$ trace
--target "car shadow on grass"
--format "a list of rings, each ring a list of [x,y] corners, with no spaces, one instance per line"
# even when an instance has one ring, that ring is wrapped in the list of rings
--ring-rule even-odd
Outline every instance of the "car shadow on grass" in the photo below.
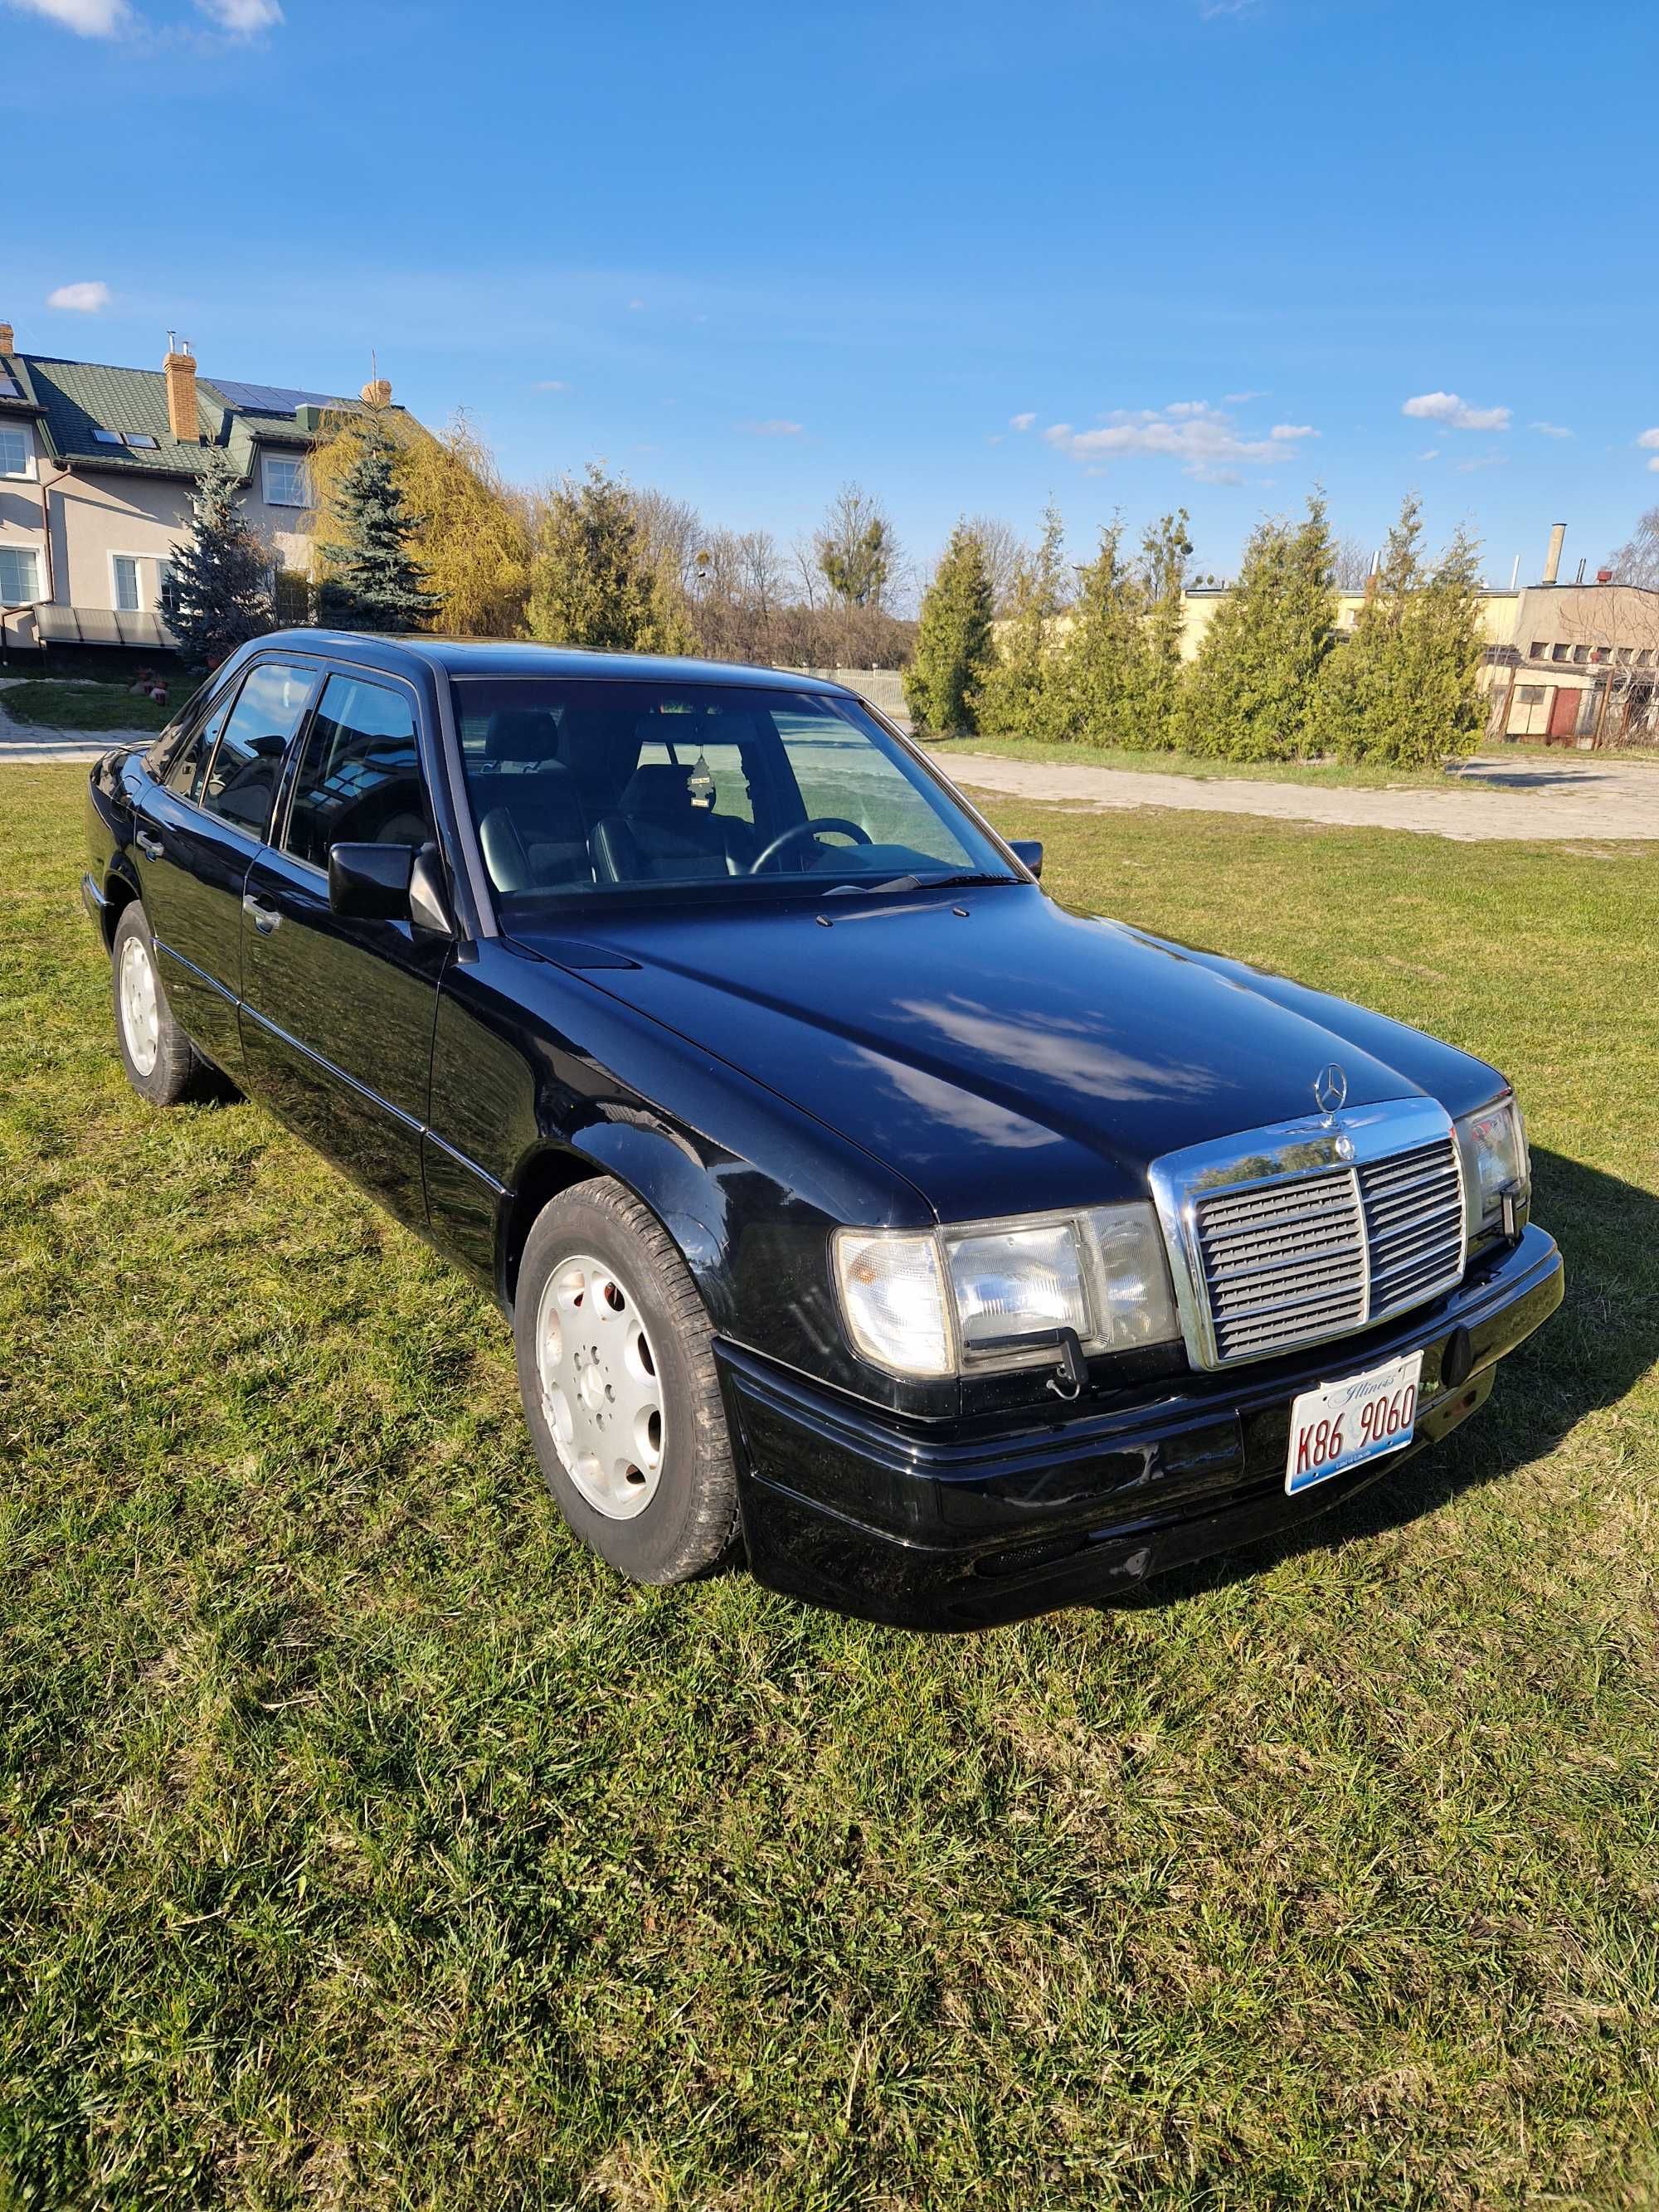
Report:
[[[1160,1607],[1261,1572],[1280,1560],[1317,1550],[1335,1551],[1427,1516],[1464,1492],[1500,1480],[1553,1450],[1589,1413],[1622,1400],[1659,1358],[1659,1196],[1556,1153],[1534,1152],[1534,1217],[1562,1249],[1566,1278],[1565,1304],[1535,1335],[1500,1364],[1492,1397],[1462,1427],[1328,1511],[1296,1528],[1159,1575],[1139,1589],[1113,1599],[1110,1609]]]

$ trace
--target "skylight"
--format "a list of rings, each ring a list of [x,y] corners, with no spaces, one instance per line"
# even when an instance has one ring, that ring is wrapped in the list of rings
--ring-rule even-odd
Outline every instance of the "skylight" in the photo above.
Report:
[[[149,434],[125,433],[95,427],[93,433],[94,439],[101,444],[124,446],[133,449],[158,450],[158,440]]]
[[[119,445],[124,442],[121,433],[102,428],[94,428],[93,434],[95,441],[109,445]]]
[[[0,374],[0,397],[8,398],[22,398],[21,388],[15,380],[8,374]]]
[[[125,434],[125,441],[131,448],[157,450],[158,441],[154,437],[146,434]]]

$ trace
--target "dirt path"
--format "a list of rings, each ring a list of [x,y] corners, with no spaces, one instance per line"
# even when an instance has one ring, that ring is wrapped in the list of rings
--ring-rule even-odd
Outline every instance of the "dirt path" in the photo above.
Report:
[[[1218,777],[1206,778],[1030,762],[954,751],[938,759],[947,775],[970,789],[1100,810],[1160,806],[1176,810],[1239,813],[1338,825],[1393,828],[1464,841],[1659,840],[1659,768],[1639,764],[1620,766],[1582,753],[1564,753],[1559,761],[1484,757],[1468,761],[1461,774],[1499,783],[1501,790],[1468,786],[1449,775],[1444,789],[1414,787],[1395,790],[1347,789]]]

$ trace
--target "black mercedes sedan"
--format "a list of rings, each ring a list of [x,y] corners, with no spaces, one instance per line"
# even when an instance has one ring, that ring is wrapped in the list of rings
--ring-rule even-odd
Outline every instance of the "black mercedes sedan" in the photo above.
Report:
[[[1491,1392],[1497,1366],[1561,1301],[1560,1256],[1530,1215],[1522,1117],[1504,1078],[1468,1054],[1347,1002],[1056,903],[1040,886],[1041,848],[1005,843],[922,754],[848,690],[801,674],[534,647],[304,631],[269,635],[234,656],[149,749],[112,751],[90,775],[84,899],[111,955],[118,1047],[135,1089],[164,1106],[222,1075],[254,1097],[490,1291],[511,1318],[526,1420],[544,1474],[574,1532],[627,1576],[669,1583],[740,1553],[769,1584],[893,1623],[961,1628],[1127,1592],[1170,1565],[1299,1523],[1460,1424]]]

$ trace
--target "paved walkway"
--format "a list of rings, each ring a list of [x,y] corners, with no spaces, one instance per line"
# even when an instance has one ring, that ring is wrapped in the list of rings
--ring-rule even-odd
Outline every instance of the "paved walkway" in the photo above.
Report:
[[[62,731],[14,721],[4,711],[5,693],[10,684],[28,679],[0,677],[0,763],[29,764],[52,762],[92,763],[113,746],[125,743],[151,744],[155,731],[124,730],[90,732]]]
[[[1659,840],[1659,766],[1618,765],[1574,750],[1550,758],[1485,757],[1471,759],[1439,789],[1423,786],[1389,789],[1353,789],[1216,776],[1212,778],[1045,763],[954,751],[935,757],[949,775],[969,788],[1097,811],[1158,806],[1176,810],[1239,813],[1338,825],[1393,828],[1463,841]],[[1459,787],[1465,776],[1485,778],[1502,788]]]

